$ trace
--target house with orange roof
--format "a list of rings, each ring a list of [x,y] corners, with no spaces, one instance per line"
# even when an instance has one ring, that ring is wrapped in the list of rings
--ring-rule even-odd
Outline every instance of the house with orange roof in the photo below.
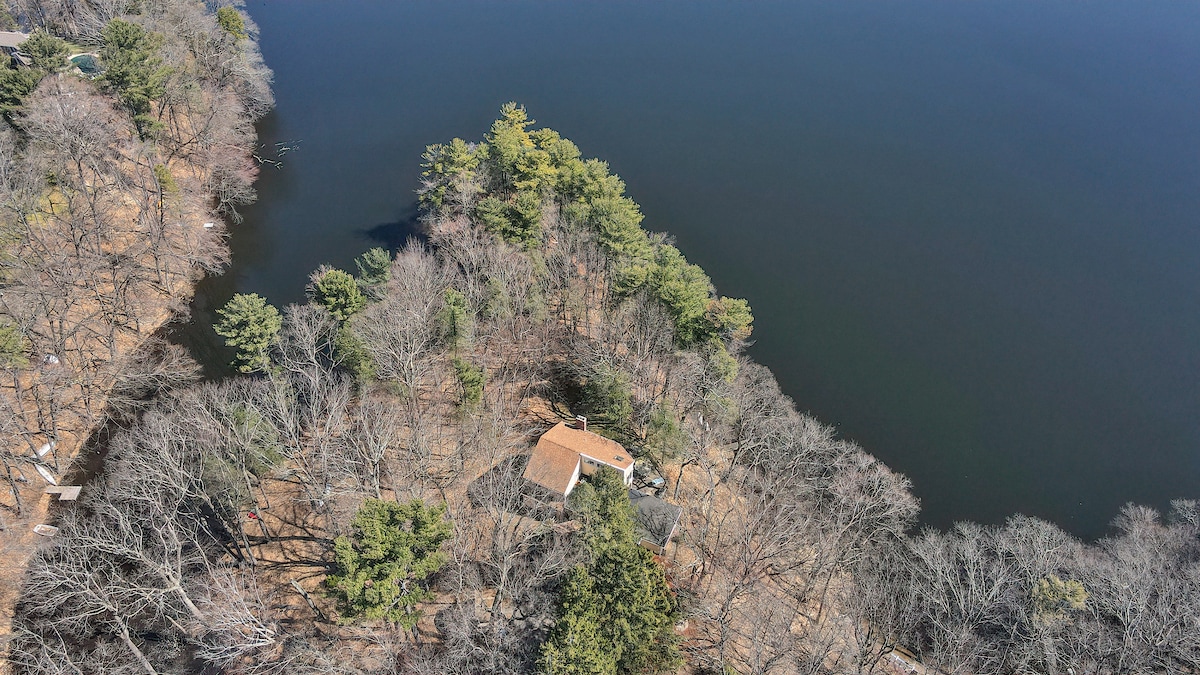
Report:
[[[587,431],[587,419],[578,416],[574,425],[561,422],[544,433],[539,439],[528,462],[523,475],[524,479],[548,491],[556,498],[565,499],[577,485],[581,476],[589,476],[605,465],[619,472],[627,486],[632,485],[634,461],[629,452],[617,442]]]

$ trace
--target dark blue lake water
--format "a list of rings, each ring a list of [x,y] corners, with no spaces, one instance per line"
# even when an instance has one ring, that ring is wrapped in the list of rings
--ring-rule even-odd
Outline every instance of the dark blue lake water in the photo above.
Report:
[[[250,0],[248,10],[262,28],[262,49],[276,76],[277,111],[260,127],[264,143],[299,141],[280,170],[264,169],[259,200],[233,236],[234,267],[200,289],[198,317],[236,291],[263,293],[276,304],[300,299],[307,274],[324,261],[342,266],[381,237],[396,239],[411,216],[422,148],[455,136],[478,140],[505,100],[524,102],[534,118],[577,142],[586,155],[607,159],[645,209],[647,228],[672,232],[684,252],[708,271],[723,294],[748,297],[756,314],[754,357],[771,367],[797,403],[912,478],[927,523],[942,526],[961,518],[995,523],[1017,511],[1050,519],[1085,537],[1101,534],[1122,502],[1165,504],[1200,491],[1200,3],[915,1],[907,2],[540,2]]]

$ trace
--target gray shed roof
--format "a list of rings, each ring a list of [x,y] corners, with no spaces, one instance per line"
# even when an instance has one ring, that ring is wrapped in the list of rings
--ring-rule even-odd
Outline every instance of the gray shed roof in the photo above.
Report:
[[[668,503],[653,496],[632,489],[628,491],[630,499],[636,510],[636,518],[643,537],[661,548],[665,548],[679,521],[682,511],[680,506]]]
[[[14,48],[28,39],[29,35],[25,33],[5,31],[0,31],[0,48],[6,47],[10,48]]]

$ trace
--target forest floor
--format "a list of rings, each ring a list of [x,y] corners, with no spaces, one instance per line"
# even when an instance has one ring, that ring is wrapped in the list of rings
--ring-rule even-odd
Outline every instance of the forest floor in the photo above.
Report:
[[[76,477],[90,478],[88,451],[94,451],[94,434],[105,421],[108,396],[118,377],[122,359],[134,358],[160,329],[178,315],[182,303],[191,296],[197,272],[186,267],[177,273],[167,273],[165,285],[147,281],[125,291],[138,299],[138,315],[112,331],[112,343],[104,344],[103,313],[91,297],[105,290],[81,280],[64,321],[83,327],[79,332],[93,337],[81,339],[47,364],[42,353],[16,381],[0,387],[0,394],[11,399],[21,437],[11,439],[14,456],[37,456],[33,450],[53,441],[53,448],[45,458],[10,468],[7,482],[17,489],[0,493],[0,621],[0,675],[7,672],[7,646],[28,563],[39,549],[52,539],[34,534],[35,525],[52,523],[57,496],[44,493],[49,484],[33,467],[39,464],[61,483]],[[136,253],[148,269],[155,264],[143,244],[144,233],[137,228],[137,207],[129,202],[111,216],[113,231],[107,253],[115,256]],[[168,230],[176,245],[186,249],[204,245],[213,233],[202,225],[215,219],[209,210],[199,204],[181,200],[181,210],[175,214],[179,226]],[[57,412],[52,425],[48,423],[41,406],[45,397],[53,397]],[[69,225],[47,216],[46,228],[59,227],[64,243],[69,240]]]

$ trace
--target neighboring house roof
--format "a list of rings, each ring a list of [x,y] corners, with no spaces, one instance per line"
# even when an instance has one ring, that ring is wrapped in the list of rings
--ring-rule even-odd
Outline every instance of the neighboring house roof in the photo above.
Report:
[[[5,31],[0,31],[0,48],[15,48],[29,38],[29,35],[25,33]]]
[[[676,528],[682,512],[682,507],[668,503],[653,496],[632,489],[628,491],[630,499],[636,510],[636,519],[644,539],[648,540],[660,548],[665,548]]]
[[[581,430],[561,422],[544,434],[538,441],[538,448],[545,444],[552,444],[569,450],[579,455],[585,455],[626,472],[633,464],[632,456],[619,443],[590,432]]]

